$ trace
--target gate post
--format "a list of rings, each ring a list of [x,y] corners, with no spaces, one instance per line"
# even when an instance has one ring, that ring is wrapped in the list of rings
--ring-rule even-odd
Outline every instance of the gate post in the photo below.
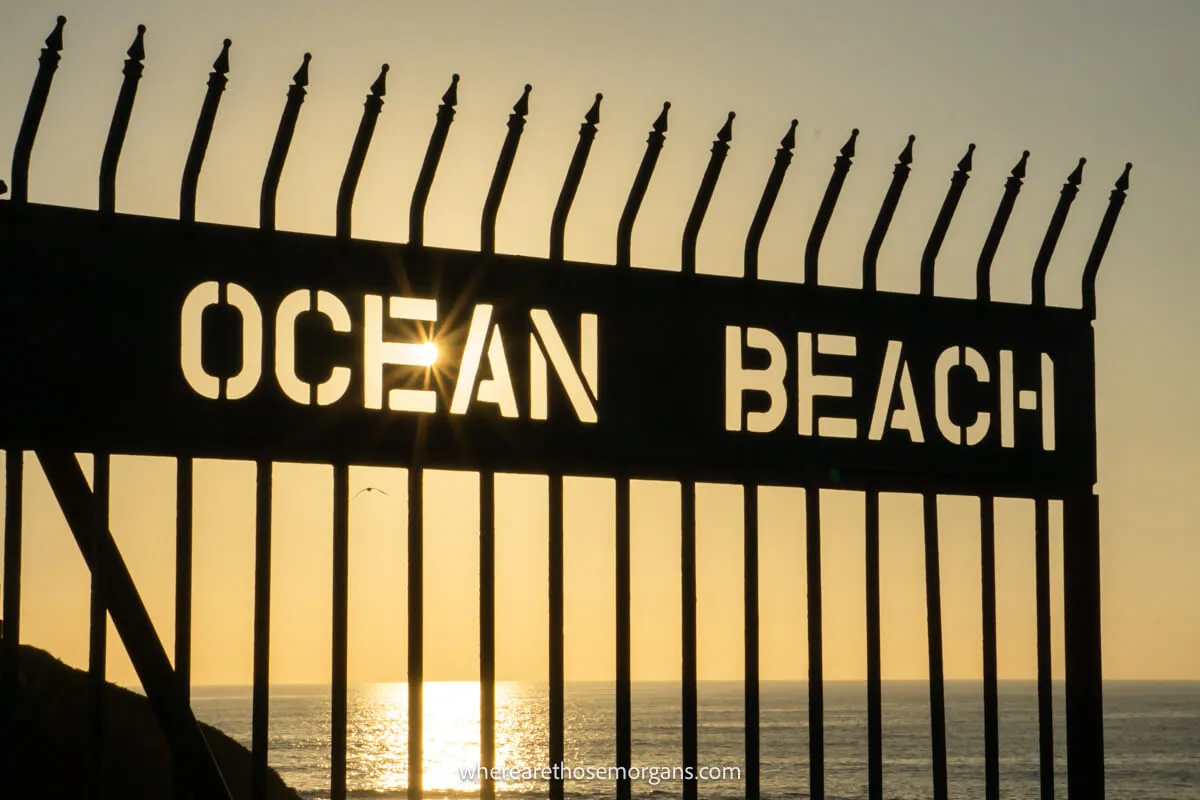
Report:
[[[1101,611],[1098,498],[1088,489],[1067,494],[1063,503],[1063,543],[1065,652],[1068,772],[1068,795],[1073,798],[1104,798],[1104,779],[1103,696],[1101,650]]]

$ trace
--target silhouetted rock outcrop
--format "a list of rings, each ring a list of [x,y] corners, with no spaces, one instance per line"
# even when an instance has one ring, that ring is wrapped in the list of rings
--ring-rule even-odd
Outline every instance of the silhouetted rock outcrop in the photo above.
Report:
[[[20,783],[28,789],[23,796],[45,800],[76,800],[87,796],[88,754],[88,674],[65,664],[44,651],[28,645],[20,647],[17,734],[13,752],[5,755],[6,764],[22,773]],[[145,696],[108,683],[105,699],[106,739],[104,757],[104,797],[126,800],[160,800],[171,797],[172,761],[169,747]],[[235,799],[250,798],[251,759],[248,750],[216,728],[202,724],[203,732]],[[301,800],[272,769],[269,778],[271,800]]]

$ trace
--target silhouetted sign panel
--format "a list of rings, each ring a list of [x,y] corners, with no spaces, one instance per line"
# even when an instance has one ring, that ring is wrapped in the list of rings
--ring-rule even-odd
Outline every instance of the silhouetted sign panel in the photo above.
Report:
[[[1093,349],[1091,322],[1079,311],[797,285],[548,261],[121,216],[106,219],[91,212],[0,204],[0,239],[8,256],[2,274],[3,331],[0,352],[5,379],[0,426],[4,446],[198,456],[425,466],[727,480],[758,479],[906,488],[934,478],[942,487],[1072,485],[1094,482]]]

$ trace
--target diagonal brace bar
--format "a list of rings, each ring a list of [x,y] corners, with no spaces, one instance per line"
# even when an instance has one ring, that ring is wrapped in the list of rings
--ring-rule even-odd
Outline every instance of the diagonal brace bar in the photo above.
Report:
[[[37,455],[89,570],[100,577],[102,597],[175,758],[190,763],[197,797],[230,800],[231,795],[171,666],[166,653],[109,529],[102,531],[96,539],[94,552],[92,523],[95,499],[76,457],[72,454],[37,451]],[[96,558],[103,565],[97,570]]]

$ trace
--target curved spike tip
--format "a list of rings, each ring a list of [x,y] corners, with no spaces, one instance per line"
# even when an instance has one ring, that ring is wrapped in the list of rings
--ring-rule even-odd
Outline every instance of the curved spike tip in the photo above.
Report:
[[[46,48],[54,52],[60,52],[63,48],[63,29],[68,18],[61,15],[57,17],[56,26],[45,41]]]
[[[309,64],[312,58],[311,53],[306,52],[303,56],[302,64],[293,77],[293,84],[298,87],[304,87],[308,85],[309,79]]]
[[[144,35],[146,31],[146,26],[140,23],[137,27],[137,33],[133,42],[127,52],[127,55],[132,61],[139,62],[145,59],[144,41]]]
[[[913,145],[915,141],[915,135],[909,135],[906,146],[898,158],[899,163],[903,165],[911,165],[913,158]]]
[[[528,113],[528,102],[530,93],[532,89],[532,84],[525,84],[523,92],[521,96],[513,107],[513,113],[524,118]]]
[[[213,68],[214,72],[223,75],[227,74],[230,69],[229,58],[229,51],[232,43],[230,39],[226,38],[223,42],[222,50],[218,57],[213,64]]]
[[[1025,178],[1026,174],[1026,168],[1027,162],[1030,156],[1030,151],[1024,150],[1021,158],[1012,170],[1011,174],[1013,178],[1020,180]]]
[[[976,148],[975,143],[970,143],[967,152],[957,165],[957,170],[965,173],[970,171],[972,168],[972,156]]]
[[[729,111],[727,117],[726,121],[718,132],[717,137],[717,141],[724,143],[729,143],[732,139],[732,123],[736,115],[734,111]]]
[[[386,93],[386,75],[390,68],[388,63],[381,64],[380,74],[370,88],[371,95],[375,97],[383,97]]]
[[[1129,190],[1129,178],[1132,167],[1132,162],[1127,162],[1122,174],[1118,179],[1115,184],[1116,189],[1123,192]]]
[[[788,131],[783,138],[780,143],[781,148],[788,150],[794,149],[795,145],[795,133],[798,126],[798,119],[792,119]]]
[[[603,97],[602,93],[596,93],[594,102],[588,111],[585,116],[585,123],[592,125],[597,125],[600,121],[599,108]]]
[[[1067,177],[1067,184],[1078,187],[1082,182],[1082,174],[1083,168],[1086,163],[1086,158],[1081,157],[1074,171]]]
[[[840,151],[842,156],[849,158],[854,157],[856,140],[860,132],[858,128],[853,128],[850,136]]]
[[[663,103],[662,110],[653,124],[653,131],[660,133],[665,133],[668,129],[668,113],[671,107],[671,103],[667,101]]]
[[[457,105],[457,88],[460,78],[459,73],[453,73],[450,85],[442,97],[442,104],[451,107]]]

